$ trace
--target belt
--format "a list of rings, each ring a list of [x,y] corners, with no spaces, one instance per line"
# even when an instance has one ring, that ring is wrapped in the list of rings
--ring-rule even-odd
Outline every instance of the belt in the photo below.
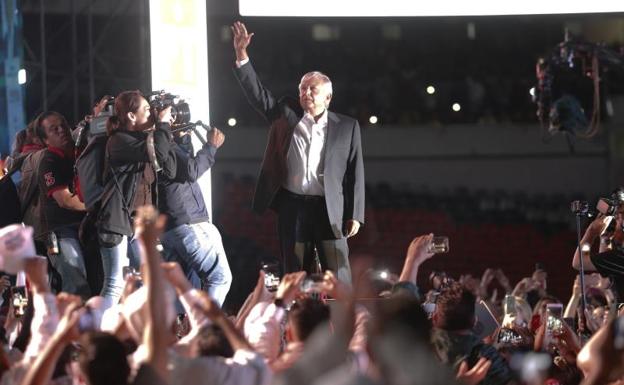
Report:
[[[286,189],[282,188],[282,194],[288,198],[303,201],[324,201],[325,197],[324,196],[312,195],[303,195],[294,193]]]

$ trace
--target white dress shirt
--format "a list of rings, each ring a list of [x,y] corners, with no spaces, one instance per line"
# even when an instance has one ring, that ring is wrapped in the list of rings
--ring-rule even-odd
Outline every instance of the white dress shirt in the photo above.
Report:
[[[316,122],[310,113],[305,113],[303,117],[296,126],[293,131],[293,135],[287,156],[287,178],[283,187],[294,193],[304,195],[324,196],[324,184],[323,180],[324,172],[325,143],[327,135],[327,129],[328,123],[326,109]]]

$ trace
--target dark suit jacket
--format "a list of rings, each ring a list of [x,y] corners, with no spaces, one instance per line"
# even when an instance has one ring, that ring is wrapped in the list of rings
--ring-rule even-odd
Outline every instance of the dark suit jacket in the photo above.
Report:
[[[365,203],[364,172],[361,144],[360,126],[356,120],[347,116],[328,111],[328,124],[325,145],[324,176],[323,180],[326,205],[332,230],[337,237],[343,236],[343,222],[352,218],[363,224]],[[261,213],[270,207],[274,208],[276,194],[284,183],[287,176],[287,156],[294,129],[302,117],[290,104],[283,100],[278,100],[260,82],[250,62],[238,68],[234,68],[234,72],[249,101],[271,124],[268,141],[256,187],[253,204],[254,210]]]

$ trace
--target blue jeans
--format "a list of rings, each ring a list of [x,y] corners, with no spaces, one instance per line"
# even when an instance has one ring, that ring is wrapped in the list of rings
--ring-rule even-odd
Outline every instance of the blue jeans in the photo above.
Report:
[[[231,286],[232,276],[222,242],[221,236],[217,228],[209,222],[201,222],[192,225],[183,224],[165,232],[161,238],[165,260],[179,262],[187,275],[194,271],[200,279],[202,287],[221,307]]]
[[[132,266],[138,269],[140,262],[140,255],[138,247],[138,242],[134,239],[128,240],[128,236],[122,236],[121,242],[113,247],[100,247],[103,268],[104,278],[103,286],[100,295],[105,298],[105,307],[109,307],[118,302],[123,292],[125,281],[123,275],[123,267],[128,266]]]
[[[89,298],[91,294],[86,275],[86,270],[82,250],[78,238],[78,228],[74,225],[55,230],[58,242],[59,250],[59,254],[49,256],[50,262],[61,277],[61,291],[77,295],[85,299]]]

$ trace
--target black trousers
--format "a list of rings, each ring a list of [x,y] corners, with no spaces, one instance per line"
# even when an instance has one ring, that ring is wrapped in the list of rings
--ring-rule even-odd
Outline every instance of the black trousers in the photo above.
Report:
[[[351,274],[348,256],[348,246],[345,236],[336,239],[330,225],[324,197],[299,195],[282,188],[277,195],[278,230],[280,245],[282,272],[286,273],[304,270],[309,274],[332,270],[342,282],[351,283]],[[315,248],[318,254],[318,262],[315,257]]]

